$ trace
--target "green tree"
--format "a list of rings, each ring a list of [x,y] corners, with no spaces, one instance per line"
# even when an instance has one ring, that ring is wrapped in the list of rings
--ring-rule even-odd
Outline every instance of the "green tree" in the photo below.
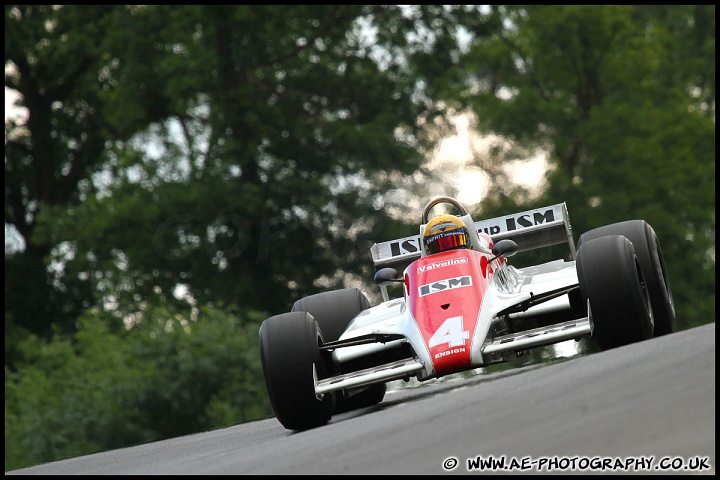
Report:
[[[551,165],[541,198],[532,199],[518,189],[494,188],[484,203],[482,215],[498,214],[514,209],[567,201],[576,238],[582,232],[608,223],[642,217],[653,226],[661,242],[675,298],[679,329],[714,320],[715,145],[714,100],[714,6],[668,6],[658,7],[626,6],[493,6],[468,27],[475,37],[453,74],[459,93],[456,108],[470,107],[478,120],[479,131],[497,134],[528,151],[546,151]]]
[[[6,122],[5,161],[5,223],[12,226],[25,242],[22,253],[5,251],[5,303],[6,365],[13,354],[17,325],[48,338],[51,333],[50,323],[54,323],[61,330],[70,330],[80,308],[90,306],[91,296],[87,282],[75,282],[69,289],[57,288],[47,273],[47,260],[55,246],[46,239],[34,237],[39,214],[46,208],[75,206],[80,202],[88,181],[103,162],[106,124],[101,113],[100,86],[97,78],[102,62],[97,39],[103,37],[101,20],[111,9],[104,7],[69,9],[43,5],[19,6],[5,5],[5,46],[6,86],[22,94],[21,105],[27,109],[27,120]],[[73,35],[77,25],[86,25],[83,36]]]
[[[119,334],[109,328],[110,322],[98,321],[104,314],[90,311],[79,319],[80,329],[75,335],[57,335],[50,343],[30,336],[19,345],[24,359],[13,371],[5,369],[5,471],[45,462],[119,448],[201,431],[205,431],[272,416],[261,373],[260,360],[255,348],[262,315],[240,311],[227,312],[212,308],[190,309],[180,313],[161,307],[153,307],[144,313],[144,320],[139,327]]]
[[[370,237],[383,236],[397,224],[382,212],[383,194],[395,177],[416,170],[428,139],[422,130],[436,112],[422,96],[411,59],[451,50],[453,10],[440,7],[345,6],[119,6],[83,8],[70,6],[6,6],[6,85],[18,91],[29,121],[6,125],[6,223],[15,227],[26,247],[6,254],[6,365],[18,327],[50,338],[54,328],[73,332],[80,311],[95,306],[116,310],[118,319],[143,308],[151,297],[182,307],[186,301],[222,303],[277,312],[286,311],[295,299],[331,285],[342,285],[348,273],[368,277]],[[177,300],[173,294],[180,285],[188,295]]]

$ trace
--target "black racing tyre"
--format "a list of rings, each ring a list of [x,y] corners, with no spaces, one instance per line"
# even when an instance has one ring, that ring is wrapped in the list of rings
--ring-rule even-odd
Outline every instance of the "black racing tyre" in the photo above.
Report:
[[[576,266],[580,288],[584,305],[589,301],[594,328],[592,337],[603,350],[653,338],[653,318],[649,295],[640,265],[631,242],[624,237],[617,234],[584,241],[577,251]]]
[[[654,337],[661,336],[673,332],[675,327],[675,310],[672,293],[664,259],[657,236],[651,226],[643,220],[631,220],[600,227],[589,231],[580,236],[578,243],[578,249],[584,242],[607,235],[622,235],[632,242],[647,284],[652,306],[654,319]]]
[[[295,302],[292,308],[292,312],[309,312],[318,323],[323,334],[326,342],[338,340],[340,336],[345,330],[352,319],[358,314],[370,306],[366,296],[357,288],[348,288],[320,293],[306,297]]]
[[[304,312],[295,312],[273,316],[263,322],[259,330],[261,360],[266,386],[274,413],[284,427],[291,430],[305,430],[326,424],[331,418],[334,407],[334,395],[324,395],[320,401],[316,396],[314,388],[313,365],[315,365],[318,379],[326,378],[328,371],[329,361],[318,348],[323,342],[322,332],[312,316]]]
[[[303,298],[295,302],[292,308],[293,312],[303,311],[311,314],[319,324],[326,342],[338,340],[349,324],[359,313],[369,308],[369,302],[364,294],[358,288],[347,288],[339,290],[324,292]],[[337,392],[336,399],[336,414],[377,404],[383,399],[386,391],[386,384],[373,385],[362,391],[347,397],[344,392]],[[342,373],[339,368],[335,366],[335,373]]]

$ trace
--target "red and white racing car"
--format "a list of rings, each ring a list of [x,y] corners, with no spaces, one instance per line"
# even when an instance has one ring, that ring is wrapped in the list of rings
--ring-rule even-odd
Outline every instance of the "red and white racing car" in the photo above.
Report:
[[[475,222],[460,203],[451,197],[440,197],[429,202],[422,213],[421,234],[374,245],[371,250],[376,270],[375,280],[384,296],[381,304],[372,307],[359,289],[350,288],[316,294],[297,301],[290,312],[265,319],[260,329],[260,352],[267,390],[276,417],[286,429],[301,430],[327,424],[333,414],[376,404],[384,398],[387,382],[414,377],[418,382],[514,359],[527,350],[589,335],[604,350],[673,332],[675,317],[672,295],[659,242],[653,229],[644,220],[631,220],[594,229],[581,236],[576,249],[565,203],[493,219]],[[517,252],[568,242],[572,260],[559,260],[524,268],[514,268],[506,259]],[[447,223],[430,216],[431,209],[445,202],[459,213]],[[389,299],[388,284],[402,283],[402,298]],[[431,241],[451,248],[444,251],[430,248]]]

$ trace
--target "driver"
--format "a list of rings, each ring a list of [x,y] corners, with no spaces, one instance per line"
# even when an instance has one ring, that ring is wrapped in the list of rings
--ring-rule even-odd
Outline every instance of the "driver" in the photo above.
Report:
[[[435,217],[427,223],[423,236],[423,244],[427,254],[430,255],[449,250],[458,249],[465,249],[470,247],[469,240],[469,233],[463,221],[454,215],[447,214],[443,214]]]

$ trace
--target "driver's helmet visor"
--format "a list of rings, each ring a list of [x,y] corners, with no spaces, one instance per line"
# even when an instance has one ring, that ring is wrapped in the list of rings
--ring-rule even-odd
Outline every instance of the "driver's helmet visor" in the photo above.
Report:
[[[426,238],[425,240],[428,253],[433,254],[448,250],[468,247],[468,231],[464,228],[460,228],[438,233]]]

